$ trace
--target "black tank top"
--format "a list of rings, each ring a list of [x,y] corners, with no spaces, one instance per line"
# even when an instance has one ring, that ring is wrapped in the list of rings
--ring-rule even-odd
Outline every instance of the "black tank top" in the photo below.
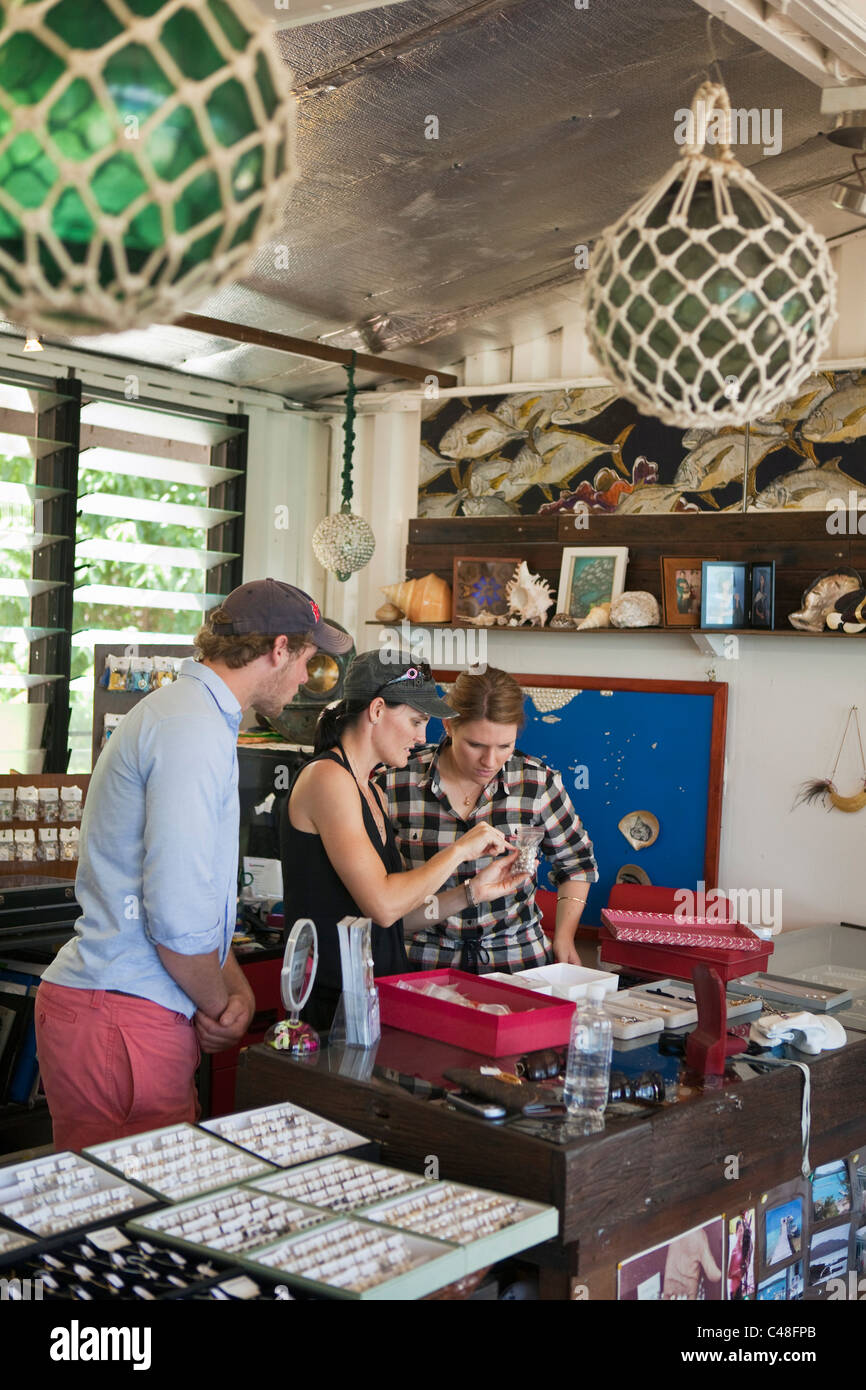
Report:
[[[310,917],[318,931],[319,957],[317,977],[309,1004],[334,1008],[343,989],[337,922],[347,916],[364,916],[331,864],[320,836],[294,828],[289,818],[290,792],[282,822],[281,845],[286,929],[299,917]],[[413,969],[406,954],[401,920],[386,928],[372,924],[372,951],[375,976],[407,973]],[[371,843],[388,873],[402,872],[404,867],[391,821],[386,812],[384,816],[386,840],[382,842],[373,814],[355,778],[361,803],[364,825]],[[327,759],[338,763],[354,775],[340,744],[311,761]]]

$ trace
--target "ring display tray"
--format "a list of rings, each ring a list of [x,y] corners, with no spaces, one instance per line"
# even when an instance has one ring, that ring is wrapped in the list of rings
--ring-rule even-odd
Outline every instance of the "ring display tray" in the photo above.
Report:
[[[327,1209],[336,1213],[359,1211],[376,1202],[429,1185],[428,1180],[419,1175],[358,1159],[336,1156],[327,1158],[265,1178],[252,1180],[248,1185],[264,1192],[272,1192],[296,1202]]]
[[[467,1272],[463,1249],[435,1240],[357,1218],[344,1217],[256,1252],[255,1257],[236,1257],[256,1271],[282,1275],[291,1283],[315,1293],[323,1293],[345,1299],[376,1300],[417,1300],[460,1279]]]
[[[0,1228],[0,1259],[12,1253],[34,1247],[35,1243],[33,1237],[9,1230]]]
[[[93,1146],[83,1152],[165,1200],[174,1202],[272,1172],[273,1165],[193,1125],[179,1124]]]
[[[245,1151],[268,1161],[269,1165],[284,1168],[341,1152],[372,1148],[369,1140],[335,1123],[291,1103],[284,1102],[202,1122],[202,1128]]]
[[[243,1253],[271,1245],[274,1241],[325,1223],[331,1219],[329,1213],[288,1200],[282,1196],[239,1185],[184,1202],[129,1223],[131,1229],[157,1234],[166,1241],[197,1252],[215,1252],[233,1259]]]
[[[798,1006],[811,1012],[825,1012],[852,1002],[851,989],[842,989],[816,982],[811,979],[760,974],[730,985],[730,993],[758,992],[769,1000]]]
[[[468,1274],[556,1236],[559,1228],[559,1215],[557,1209],[499,1193],[449,1182],[430,1183],[424,1190],[402,1195],[366,1209],[367,1218],[418,1235],[444,1241],[462,1248],[467,1258],[463,1273]]]
[[[41,1236],[49,1236],[79,1229],[105,1220],[118,1218],[137,1209],[154,1206],[154,1194],[73,1152],[62,1152],[0,1169],[0,1214],[26,1231]]]
[[[233,1262],[210,1255],[183,1253],[155,1240],[141,1240],[117,1227],[102,1227],[39,1242],[26,1241],[26,1248],[4,1256],[0,1268],[10,1284],[15,1280],[26,1290],[35,1285],[37,1298],[47,1302],[135,1301],[162,1301],[166,1300],[245,1301],[251,1299],[274,1299],[271,1280],[256,1283]],[[25,1291],[18,1296],[27,1299],[30,1294]]]
[[[666,995],[696,1005],[693,987],[686,983],[669,979],[664,979],[634,987],[631,992],[632,997],[643,994],[651,996],[656,995],[664,1004]],[[749,991],[742,1000],[733,997],[734,986],[730,986],[726,1003],[728,1020],[760,1012],[763,1007],[763,1001],[756,991]]]

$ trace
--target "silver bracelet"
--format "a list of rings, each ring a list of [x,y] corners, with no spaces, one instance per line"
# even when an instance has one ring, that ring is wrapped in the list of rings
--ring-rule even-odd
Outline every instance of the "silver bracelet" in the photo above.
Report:
[[[478,907],[471,885],[471,880],[467,879],[463,885],[466,892],[467,902],[470,907]]]

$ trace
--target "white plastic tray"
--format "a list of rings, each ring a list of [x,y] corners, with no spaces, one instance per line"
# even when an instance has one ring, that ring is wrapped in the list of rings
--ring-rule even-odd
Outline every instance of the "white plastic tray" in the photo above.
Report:
[[[586,996],[589,985],[602,984],[608,994],[617,991],[619,980],[618,974],[567,964],[557,963],[529,969],[512,978],[514,982],[527,981],[529,987],[538,989],[546,994],[573,1002]]]

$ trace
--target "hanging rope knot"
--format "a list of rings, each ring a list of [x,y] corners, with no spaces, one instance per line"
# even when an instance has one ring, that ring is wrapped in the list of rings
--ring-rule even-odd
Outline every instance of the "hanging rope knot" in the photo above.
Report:
[[[355,416],[355,402],[356,389],[354,380],[356,360],[356,353],[353,349],[350,354],[350,362],[344,365],[347,377],[346,410],[344,429],[344,443],[341,498],[341,512],[350,513],[353,488],[352,477],[352,468],[355,434],[354,426]]]

